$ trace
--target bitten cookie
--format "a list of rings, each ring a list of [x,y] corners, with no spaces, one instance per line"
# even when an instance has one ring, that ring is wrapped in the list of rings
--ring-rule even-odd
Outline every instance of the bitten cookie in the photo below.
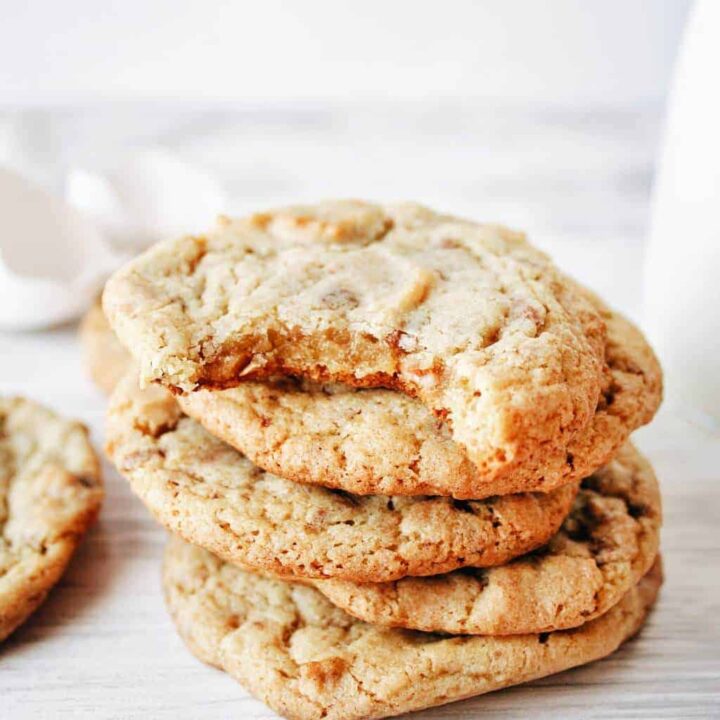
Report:
[[[179,391],[232,386],[243,380],[292,375],[323,382],[338,382],[361,387],[387,387],[416,398],[446,423],[452,437],[482,476],[513,475],[520,468],[538,466],[547,455],[560,457],[595,415],[605,370],[605,322],[586,296],[518,232],[441,215],[416,205],[386,207],[354,201],[278,210],[234,221],[224,220],[212,234],[162,243],[130,262],[107,282],[102,302],[114,331],[139,362],[142,383],[158,381]]]
[[[498,565],[541,546],[555,534],[571,507],[578,485],[566,485],[551,493],[519,494],[478,501],[460,501],[445,497],[358,496],[317,486],[301,485],[265,472],[182,413],[171,393],[157,384],[141,390],[132,373],[120,382],[109,403],[106,435],[108,456],[158,521],[187,540],[204,547],[232,562],[279,574],[306,577],[337,577],[359,581],[386,581],[405,576],[435,574],[466,566]]]
[[[32,401],[20,398],[0,398],[0,641],[8,636],[42,603],[49,591],[59,580],[84,533],[96,518],[103,498],[103,492],[98,460],[89,441],[86,429],[79,423],[66,420]]]
[[[504,635],[545,632],[576,627],[607,612],[648,572],[658,553],[661,518],[661,503],[658,485],[651,467],[631,444],[622,448],[614,460],[583,481],[573,509],[557,535],[541,550],[501,566],[485,569],[467,569],[427,578],[404,578],[391,583],[356,583],[334,580],[315,581],[315,586],[335,604],[362,620],[375,624],[454,634]]]
[[[334,606],[315,589],[278,580],[261,578],[220,560],[208,552],[174,539],[169,544],[165,556],[164,587],[167,605],[183,640],[198,658],[225,671],[275,711],[295,720],[380,718],[451,702],[553,674],[606,656],[639,630],[655,598],[662,580],[659,564],[607,613],[575,630],[499,637],[453,637],[402,630],[383,629],[358,621]]]
[[[186,413],[265,470],[294,481],[333,487],[357,494],[442,494],[462,499],[529,491],[546,491],[583,478],[608,461],[634,429],[650,420],[658,408],[662,390],[661,372],[657,360],[641,334],[626,318],[605,308],[601,301],[588,294],[607,322],[606,370],[601,397],[591,424],[562,453],[538,458],[539,464],[492,476],[481,474],[452,439],[448,427],[417,400],[392,390],[351,388],[340,384],[323,385],[291,378],[269,379],[263,382],[245,382],[226,390],[202,389],[176,398]],[[108,394],[131,364],[131,357],[116,338],[98,305],[88,312],[81,330],[86,365],[98,386]]]
[[[240,450],[256,464],[273,473],[298,482],[313,483],[361,494],[441,494],[463,499],[530,491],[549,491],[565,483],[578,481],[608,461],[635,428],[650,421],[659,406],[661,395],[661,371],[653,353],[641,334],[629,321],[593,299],[607,325],[606,370],[601,397],[590,425],[565,447],[550,443],[545,454],[536,454],[535,461],[519,466],[506,465],[501,472],[483,473],[453,440],[449,427],[417,400],[392,390],[374,389],[358,390],[338,385],[322,385],[284,378],[261,383],[247,382],[226,390],[200,390],[177,397],[182,409],[214,434]]]

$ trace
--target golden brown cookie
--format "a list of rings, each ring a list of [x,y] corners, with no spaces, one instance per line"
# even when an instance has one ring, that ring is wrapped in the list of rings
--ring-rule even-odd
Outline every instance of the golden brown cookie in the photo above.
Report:
[[[453,440],[449,427],[416,399],[389,389],[355,389],[337,385],[322,385],[284,378],[259,383],[250,381],[226,390],[202,389],[177,398],[183,410],[214,434],[241,451],[257,465],[280,476],[300,482],[319,484],[361,494],[443,494],[462,499],[529,491],[549,491],[565,483],[578,481],[608,461],[636,427],[649,422],[656,411],[661,398],[661,374],[658,362],[640,332],[630,322],[594,300],[607,323],[606,371],[601,398],[590,425],[565,447],[550,443],[546,455],[538,454],[534,463],[506,464],[495,472],[481,472]]]
[[[157,381],[181,391],[232,386],[244,380],[293,375],[317,381],[390,388],[412,396],[445,421],[452,437],[483,477],[539,466],[547,455],[564,459],[569,444],[588,426],[596,411],[605,369],[605,324],[591,301],[519,232],[445,216],[415,205],[392,207],[347,201],[278,210],[234,221],[226,220],[206,236],[184,238],[159,245],[130,262],[109,280],[103,297],[104,309],[117,336],[139,361],[142,382]]]
[[[315,586],[336,605],[358,618],[374,624],[453,634],[503,635],[545,632],[576,627],[607,612],[648,572],[658,553],[661,518],[661,503],[658,485],[651,466],[631,444],[622,448],[614,460],[583,481],[572,511],[555,537],[540,550],[504,565],[485,569],[465,569],[442,575],[422,578],[407,577],[390,583],[356,583],[331,579],[315,581]]]
[[[448,703],[553,674],[606,656],[639,630],[657,594],[662,579],[659,565],[626,594],[609,612],[574,630],[500,637],[450,636],[395,629],[382,629],[359,621],[334,606],[314,588],[260,577],[223,562],[208,552],[174,539],[165,552],[164,583],[166,602],[182,638],[196,657],[225,671],[279,714],[295,720],[379,718]]]
[[[445,497],[361,496],[285,480],[259,469],[239,453],[203,429],[197,422],[183,415],[171,393],[157,384],[141,390],[133,374],[122,380],[110,400],[106,433],[108,455],[158,521],[174,532],[232,562],[270,572],[305,577],[339,577],[360,581],[386,581],[409,575],[426,575],[449,571],[458,567],[496,565],[541,546],[556,532],[571,507],[578,486],[569,484],[551,493],[509,495],[480,501],[460,501]]]
[[[599,299],[589,296],[607,322],[606,371],[601,398],[590,426],[562,453],[538,459],[538,465],[504,469],[500,474],[482,476],[452,439],[447,426],[418,401],[394,390],[358,389],[340,385],[322,385],[290,378],[244,383],[226,390],[201,390],[178,397],[182,409],[212,433],[238,449],[261,468],[288,479],[338,488],[357,494],[442,494],[464,499],[527,491],[547,491],[586,476],[608,461],[633,429],[651,420],[661,399],[661,373],[657,360],[641,334],[626,318],[605,308]],[[84,320],[81,335],[87,365],[96,383],[109,394],[132,360],[116,338],[99,307],[93,307]]]
[[[89,441],[86,429],[79,423],[66,420],[46,408],[24,398],[0,398],[0,641],[8,636],[42,603],[49,591],[59,580],[84,533],[97,516],[103,497],[103,491],[98,460]]]

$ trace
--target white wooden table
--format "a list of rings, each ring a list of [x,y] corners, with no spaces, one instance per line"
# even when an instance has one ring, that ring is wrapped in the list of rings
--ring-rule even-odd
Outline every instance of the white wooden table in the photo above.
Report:
[[[427,202],[524,225],[567,266],[631,314],[638,315],[640,246],[647,206],[650,159],[658,122],[652,112],[526,116],[509,127],[502,118],[481,127],[479,138],[470,120],[438,120],[428,111],[414,143],[396,132],[388,152],[392,165],[376,165],[383,153],[371,143],[373,115],[361,121],[354,150],[342,144],[348,128],[334,116],[329,126],[306,123],[290,138],[288,129],[276,134],[283,151],[272,155],[269,140],[266,182],[243,193],[243,178],[235,179],[233,189],[241,204],[276,202],[290,196],[356,195],[421,197]],[[0,718],[16,720],[134,718],[269,718],[274,713],[250,697],[229,677],[196,661],[181,643],[165,611],[160,590],[160,565],[165,536],[118,475],[106,466],[107,498],[99,524],[89,535],[61,583],[33,618],[0,647]],[[720,718],[720,440],[666,412],[636,438],[653,461],[663,486],[666,517],[662,543],[667,579],[657,607],[641,636],[609,659],[532,684],[433,710],[420,716],[431,718],[509,717],[654,718]],[[0,335],[0,393],[24,393],[90,424],[97,447],[101,447],[104,400],[85,377],[72,325],[46,333]],[[212,165],[213,151],[235,146],[239,164],[249,168],[255,160],[244,152],[258,131],[253,125],[233,143],[226,127],[209,139],[182,144]],[[333,164],[372,147],[376,164],[363,158],[353,179]],[[304,167],[312,177],[302,182],[290,166],[308,159],[311,145],[318,150],[319,168]],[[411,155],[430,138],[435,140],[421,157],[434,177],[417,179],[422,163]],[[388,187],[370,192],[371,183],[386,177]],[[453,138],[464,148],[439,149]],[[336,187],[324,176],[333,170]]]

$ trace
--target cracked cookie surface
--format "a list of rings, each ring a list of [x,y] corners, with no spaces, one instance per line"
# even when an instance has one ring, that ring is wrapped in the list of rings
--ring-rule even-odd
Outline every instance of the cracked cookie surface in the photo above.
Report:
[[[397,629],[384,629],[359,621],[334,606],[314,588],[252,575],[178,539],[171,539],[166,550],[163,584],[167,605],[183,640],[198,658],[225,671],[279,714],[295,720],[380,718],[451,702],[535,679],[605,657],[639,630],[659,590],[662,578],[659,563],[607,613],[574,630],[500,637],[448,636]]]
[[[387,387],[415,397],[446,423],[453,439],[482,474],[498,472],[505,466],[533,466],[553,447],[559,455],[594,418],[604,373],[605,323],[590,301],[518,232],[441,215],[416,205],[389,207],[349,201],[283,209],[223,223],[211,234],[162,243],[134,260],[109,279],[102,302],[114,331],[139,362],[142,382],[157,381],[181,391],[232,386],[242,381],[284,375],[361,387]]]
[[[496,565],[543,545],[557,531],[572,505],[578,485],[566,485],[553,492],[510,495],[479,501],[460,501],[438,496],[358,496],[317,486],[302,485],[265,472],[182,413],[171,393],[157,384],[141,390],[132,372],[119,383],[109,403],[106,433],[108,456],[160,523],[190,541],[202,546],[232,562],[278,574],[305,577],[339,577],[359,581],[391,580],[408,575],[426,575],[449,571],[458,567]]]
[[[661,502],[657,481],[649,464],[631,444],[622,448],[614,460],[583,481],[573,508],[559,532],[540,550],[501,566],[484,569],[466,569],[427,578],[404,578],[391,583],[356,583],[334,580],[315,581],[315,586],[335,604],[362,620],[375,624],[454,634],[502,635],[545,632],[576,627],[607,612],[648,572],[658,553],[661,518]]]
[[[0,398],[0,640],[4,639],[26,619],[42,602],[51,588],[60,578],[83,535],[98,513],[103,497],[103,491],[98,460],[88,438],[86,429],[80,423],[67,420],[31,400],[17,398]]]

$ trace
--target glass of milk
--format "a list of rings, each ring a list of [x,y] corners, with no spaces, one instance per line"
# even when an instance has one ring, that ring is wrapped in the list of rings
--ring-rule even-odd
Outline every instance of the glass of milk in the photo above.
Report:
[[[700,423],[715,432],[720,431],[720,83],[717,78],[720,67],[720,3],[716,0],[698,0],[690,16],[676,66],[667,122],[666,133],[654,195],[645,271],[645,323],[665,369],[667,404],[687,418]]]

